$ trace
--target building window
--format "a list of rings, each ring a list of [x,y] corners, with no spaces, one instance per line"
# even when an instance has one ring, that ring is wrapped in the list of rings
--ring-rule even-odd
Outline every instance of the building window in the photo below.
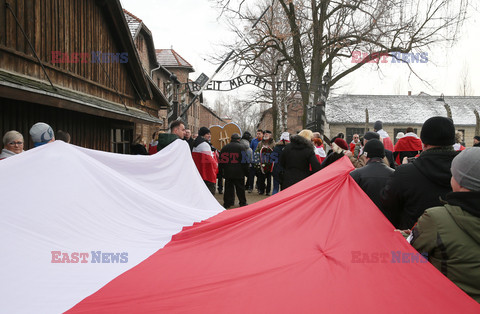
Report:
[[[357,134],[361,136],[365,133],[365,128],[346,128],[345,141],[346,139],[347,143],[351,143],[353,139],[353,134]]]
[[[126,154],[130,154],[130,149],[133,136],[133,130],[129,129],[111,129],[111,151],[115,153]]]

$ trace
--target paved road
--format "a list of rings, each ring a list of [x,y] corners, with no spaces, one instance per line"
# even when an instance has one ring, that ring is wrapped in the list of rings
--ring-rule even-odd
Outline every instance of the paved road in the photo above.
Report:
[[[262,195],[258,195],[258,192],[254,191],[251,193],[246,192],[247,203],[250,204],[252,204],[259,201],[264,199],[268,197],[269,196]],[[215,195],[215,197],[220,204],[221,205],[223,206],[223,194],[218,194],[218,190]],[[239,207],[238,200],[237,196],[236,198],[235,196],[235,205],[229,208],[234,208]]]

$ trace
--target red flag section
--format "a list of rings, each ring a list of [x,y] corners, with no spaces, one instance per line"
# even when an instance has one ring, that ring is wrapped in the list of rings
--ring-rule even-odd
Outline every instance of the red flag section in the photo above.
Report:
[[[421,257],[392,226],[348,174],[353,169],[350,161],[345,157],[333,165],[289,188],[265,200],[246,207],[223,212],[203,222],[187,228],[173,237],[171,242],[138,265],[114,279],[101,289],[72,308],[68,313],[142,313],[146,312],[175,313],[397,313],[424,311],[431,313],[480,313],[480,306]]]
[[[413,152],[418,151],[422,151],[423,149],[421,140],[419,138],[412,136],[404,136],[398,140],[394,147],[394,152],[402,152],[409,151]],[[402,161],[400,159],[400,155],[398,154],[397,153],[396,162],[399,166],[400,165]]]
[[[384,148],[388,150],[393,151],[394,147],[393,143],[389,137],[387,137],[382,139],[384,146]]]
[[[211,152],[193,152],[192,157],[197,168],[203,180],[215,183],[216,182],[216,178],[218,171],[218,165]]]

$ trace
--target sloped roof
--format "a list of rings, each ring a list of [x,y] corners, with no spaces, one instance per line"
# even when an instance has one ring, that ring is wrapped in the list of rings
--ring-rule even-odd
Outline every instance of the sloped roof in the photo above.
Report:
[[[380,119],[383,123],[390,124],[415,124],[422,125],[424,121],[433,116],[447,116],[447,112],[444,105],[447,104],[450,106],[454,123],[460,125],[475,125],[476,121],[474,113],[474,109],[480,110],[480,97],[445,96],[443,101],[438,101],[436,96],[376,95],[344,95],[327,100],[326,110],[327,122],[332,124],[339,123],[365,123],[365,109],[368,109],[370,123]]]
[[[158,63],[165,67],[168,67],[185,68],[190,70],[190,72],[194,72],[194,70],[191,64],[190,64],[174,50],[172,49],[156,49],[156,55]]]
[[[142,20],[137,17],[128,11],[124,9],[123,10],[132,38],[133,37],[134,39],[141,29],[142,25]]]
[[[0,73],[0,90],[7,88],[13,88],[17,90],[21,90],[31,95],[31,102],[35,102],[48,105],[63,108],[68,102],[69,106],[68,109],[95,115],[99,115],[99,111],[104,112],[100,115],[121,120],[144,122],[162,124],[162,121],[157,118],[150,115],[149,113],[133,107],[126,107],[120,102],[114,102],[103,99],[56,85],[56,90],[53,90],[50,85],[45,82],[28,77],[2,70]]]

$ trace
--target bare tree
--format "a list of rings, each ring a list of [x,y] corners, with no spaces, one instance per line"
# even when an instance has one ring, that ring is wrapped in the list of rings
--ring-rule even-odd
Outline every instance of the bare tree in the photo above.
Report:
[[[322,91],[322,79],[327,73],[331,79],[326,82],[324,92],[328,95],[329,90],[343,78],[368,63],[375,63],[379,65],[388,57],[403,60],[407,53],[420,53],[438,44],[453,43],[457,38],[459,28],[465,19],[467,9],[469,5],[467,0],[324,0],[320,1],[310,0],[275,0],[272,8],[284,17],[278,20],[284,22],[287,28],[278,28],[267,18],[262,20],[262,25],[256,28],[246,47],[237,57],[250,52],[254,57],[249,57],[251,63],[272,49],[281,54],[279,64],[288,63],[292,68],[299,82],[305,83],[300,90],[304,107],[303,116],[303,124],[305,128],[307,117],[307,107],[319,102]],[[239,25],[253,23],[261,10],[254,10],[247,6],[247,1],[214,0],[222,9],[222,14],[231,18]],[[411,71],[416,75],[409,62],[405,62]]]
[[[462,68],[459,77],[460,82],[458,88],[458,94],[461,96],[472,96],[474,93],[474,91],[471,84],[471,80],[469,72],[469,67],[468,65],[465,61]]]
[[[282,55],[279,51],[272,49],[265,50],[263,46],[257,44],[270,33],[274,33],[278,35],[283,33],[288,32],[288,25],[284,15],[279,14],[280,10],[279,4],[269,9],[264,16],[264,22],[258,24],[255,30],[251,35],[245,38],[245,47],[236,52],[235,56],[230,64],[234,72],[244,73],[245,72],[252,73],[259,77],[267,78],[272,83],[271,90],[263,90],[259,89],[250,94],[251,100],[257,104],[267,105],[267,109],[271,109],[273,124],[271,127],[275,138],[278,136],[279,132],[286,130],[288,121],[288,104],[293,96],[293,91],[277,90],[276,83],[295,79],[293,70],[290,64],[283,61]],[[241,25],[232,22],[231,28],[239,37],[243,32]],[[248,15],[254,16],[253,11],[264,10],[261,5],[247,12]],[[226,45],[230,49],[232,45]],[[218,60],[222,59],[217,57]]]

